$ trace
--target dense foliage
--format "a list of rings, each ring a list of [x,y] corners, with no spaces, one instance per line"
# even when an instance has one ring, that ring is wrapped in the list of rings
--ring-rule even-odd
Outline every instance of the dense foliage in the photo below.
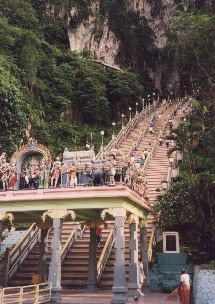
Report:
[[[177,136],[176,143],[179,150],[183,152],[183,161],[180,167],[180,173],[174,180],[174,182],[164,195],[160,196],[157,201],[156,210],[161,212],[160,219],[163,227],[168,230],[177,230],[180,234],[181,243],[185,251],[191,254],[190,257],[192,261],[205,262],[214,258],[215,244],[215,167],[214,163],[215,155],[215,104],[205,99],[204,103],[196,100],[192,100],[192,112],[186,117],[186,121],[180,124],[177,130],[173,130]]]
[[[160,218],[163,227],[167,230],[175,230],[179,231],[182,246],[185,252],[190,253],[190,260],[200,262],[206,262],[214,259],[215,245],[215,167],[214,163],[215,153],[215,81],[214,75],[215,61],[215,21],[214,12],[215,6],[212,2],[210,6],[204,1],[201,2],[195,1],[195,8],[191,7],[186,11],[182,8],[175,15],[175,21],[171,30],[168,36],[168,42],[163,54],[167,55],[163,63],[166,68],[166,73],[171,72],[174,70],[178,72],[181,87],[185,93],[193,94],[195,98],[192,101],[192,110],[185,120],[174,133],[177,134],[177,149],[183,152],[183,162],[180,167],[180,173],[166,193],[158,198],[156,208],[157,211],[161,211]]]
[[[105,141],[108,141],[111,135],[111,122],[120,120],[121,113],[138,100],[143,88],[135,74],[131,73],[123,73],[111,71],[89,60],[83,58],[71,52],[68,48],[68,39],[66,31],[67,27],[66,20],[59,15],[63,6],[69,3],[65,1],[58,1],[10,0],[6,1],[0,0],[0,65],[1,79],[0,83],[1,95],[0,99],[1,105],[1,130],[0,150],[5,151],[10,155],[25,137],[25,130],[30,127],[30,134],[40,142],[48,146],[52,153],[56,154],[62,151],[64,147],[82,149],[89,137],[93,138],[93,142],[97,148],[102,140],[98,128],[105,129]]]

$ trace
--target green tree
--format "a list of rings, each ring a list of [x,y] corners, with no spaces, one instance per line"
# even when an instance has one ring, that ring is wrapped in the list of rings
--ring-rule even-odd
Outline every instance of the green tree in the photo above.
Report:
[[[16,147],[24,136],[27,124],[27,110],[23,100],[24,95],[22,91],[21,86],[17,79],[13,77],[10,72],[10,64],[7,62],[5,57],[0,56],[0,102],[1,106],[0,117],[0,130],[1,134],[0,139],[0,150],[6,152],[9,157],[14,151]]]
[[[155,210],[160,212],[160,220],[163,227],[168,230],[174,229],[179,231],[181,240],[186,252],[191,253],[191,259],[196,262],[205,262],[214,258],[215,242],[215,167],[214,163],[215,151],[215,120],[214,116],[215,112],[214,102],[206,99],[200,102],[196,100],[192,100],[192,112],[186,117],[186,121],[179,125],[178,129],[173,131],[177,135],[175,148],[183,152],[183,161],[180,167],[180,174],[175,178],[171,187],[167,190],[165,194],[158,197]]]

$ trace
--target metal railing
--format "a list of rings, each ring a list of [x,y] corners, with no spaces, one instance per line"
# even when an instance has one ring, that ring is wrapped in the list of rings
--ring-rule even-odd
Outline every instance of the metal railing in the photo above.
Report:
[[[4,287],[6,287],[8,282],[19,267],[23,262],[27,256],[31,251],[39,240],[40,238],[40,229],[35,225],[37,224],[33,223],[22,238],[19,241],[10,251],[10,249],[6,249],[4,256],[3,269],[2,274],[4,278]]]
[[[115,240],[114,233],[114,228],[111,228],[110,232],[103,249],[97,264],[97,282],[101,281],[100,280],[104,269],[109,256],[113,246]]]
[[[149,242],[148,247],[148,261],[149,263],[152,259],[153,247],[155,243],[155,235],[156,229],[154,225],[153,225],[151,233]]]
[[[46,282],[48,283],[44,283],[19,287],[8,287],[1,289],[0,290],[0,304],[34,304],[51,303],[52,283],[50,282]]]
[[[84,229],[78,228],[74,229],[69,236],[61,251],[61,260],[62,264],[63,262],[67,256],[71,249],[71,248],[76,240],[79,238],[82,238],[83,234],[84,231],[86,226],[85,225]]]
[[[150,114],[160,103],[160,101],[155,99],[152,105],[148,105],[145,109],[144,107],[141,112],[136,114],[127,124],[125,127],[123,127],[117,136],[111,139],[111,140],[108,144],[105,149],[105,153],[108,154],[112,148],[114,148],[120,144],[124,138],[126,138],[130,132],[136,125],[138,123],[144,118]],[[100,150],[96,156],[96,159],[100,159],[102,157],[102,153],[101,148]]]
[[[156,227],[157,226],[153,225],[148,246],[148,261],[150,262],[152,258],[153,248],[153,247],[156,243]],[[162,136],[169,121],[170,117],[172,117],[174,113],[174,109],[168,116],[161,130],[160,131],[158,138],[156,139],[156,143],[157,143],[159,138]],[[168,183],[169,186],[171,179],[171,175],[172,167],[170,166],[169,165],[168,170],[166,180]],[[176,109],[180,108],[180,107],[184,101],[183,100],[179,100],[176,105]],[[172,153],[172,157],[174,157],[174,161],[178,159],[177,152],[178,151],[176,151]],[[157,219],[158,222],[159,220],[160,214],[158,214]],[[167,104],[165,108],[164,110],[166,110],[167,106]]]

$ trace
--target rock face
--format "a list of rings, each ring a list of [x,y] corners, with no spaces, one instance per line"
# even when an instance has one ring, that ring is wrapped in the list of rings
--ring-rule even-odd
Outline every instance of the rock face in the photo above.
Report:
[[[98,59],[107,64],[118,67],[120,66],[116,59],[119,52],[120,41],[119,41],[114,33],[109,28],[108,16],[105,16],[102,21],[99,14],[99,1],[96,0],[92,3],[90,16],[75,26],[69,26],[68,33],[71,50],[81,53],[85,50],[87,50]],[[125,0],[127,10],[131,12],[137,12],[146,18],[154,32],[157,37],[155,43],[158,48],[164,47],[166,40],[164,35],[171,25],[172,23],[172,17],[175,7],[174,0]],[[69,22],[78,14],[78,10],[76,6],[70,6],[70,13]]]
[[[92,4],[92,15],[90,15],[88,19],[77,25],[76,29],[69,27],[68,32],[69,39],[70,43],[70,49],[79,53],[84,52],[82,51],[87,50],[98,59],[107,64],[114,66],[119,67],[115,62],[119,49],[119,42],[114,33],[110,30],[107,18],[105,18],[101,25],[99,17],[99,2],[97,1]],[[77,13],[74,7],[70,11],[70,18],[74,16]]]

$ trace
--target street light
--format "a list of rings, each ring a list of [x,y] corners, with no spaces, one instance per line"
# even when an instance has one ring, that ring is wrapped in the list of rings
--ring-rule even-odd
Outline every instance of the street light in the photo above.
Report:
[[[116,124],[115,122],[112,122],[113,129],[112,138],[116,137],[115,136],[114,132],[114,128]]]
[[[129,120],[131,120],[131,111],[132,109],[133,108],[129,107],[129,113],[130,111],[129,116]]]
[[[125,117],[125,115],[123,114],[121,114],[122,120],[121,124],[122,122],[122,129],[124,126],[123,121]]]
[[[136,102],[136,114],[138,113],[138,109],[137,111],[138,107],[138,102]]]
[[[101,146],[102,156],[102,160],[103,160],[104,146],[103,141],[104,135],[104,131],[102,131],[100,132],[102,139]]]

